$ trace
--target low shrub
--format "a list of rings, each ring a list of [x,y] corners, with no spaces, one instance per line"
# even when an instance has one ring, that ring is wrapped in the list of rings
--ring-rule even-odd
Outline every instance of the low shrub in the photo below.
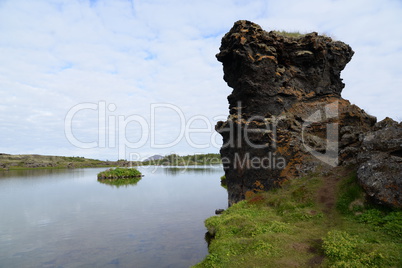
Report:
[[[98,180],[99,182],[111,185],[117,186],[117,187],[125,185],[134,185],[138,183],[142,176],[140,172],[136,169],[132,168],[111,168],[98,174]]]

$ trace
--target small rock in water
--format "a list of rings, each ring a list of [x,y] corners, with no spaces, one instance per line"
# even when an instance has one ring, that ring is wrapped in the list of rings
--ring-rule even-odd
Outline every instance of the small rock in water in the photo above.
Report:
[[[221,214],[226,210],[222,209],[216,209],[215,212],[216,215]]]

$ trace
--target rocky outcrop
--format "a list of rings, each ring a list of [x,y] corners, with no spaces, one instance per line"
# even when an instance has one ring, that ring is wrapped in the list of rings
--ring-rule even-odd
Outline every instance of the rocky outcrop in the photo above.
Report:
[[[223,38],[217,59],[223,64],[224,72],[224,79],[233,90],[232,94],[228,98],[231,109],[237,107],[237,102],[242,102],[243,112],[247,114],[268,116],[281,114],[284,110],[289,108],[297,101],[328,95],[339,97],[344,86],[340,78],[340,73],[350,60],[354,53],[349,46],[341,42],[333,42],[331,38],[312,33],[299,38],[294,38],[283,36],[272,31],[268,33],[262,30],[260,26],[248,21],[237,21],[233,27]]]
[[[258,25],[248,21],[238,21],[224,37],[217,58],[223,65],[224,79],[233,90],[228,97],[229,105],[229,116],[226,122],[217,122],[216,129],[223,137],[223,145],[220,151],[225,171],[229,196],[229,204],[235,203],[256,192],[279,187],[286,181],[314,170],[330,168],[339,164],[357,163],[356,159],[362,140],[362,134],[371,130],[377,119],[340,97],[344,85],[339,75],[354,54],[353,50],[346,44],[315,33],[307,34],[296,38],[273,32],[266,32]]]
[[[387,118],[376,124],[373,131],[364,135],[361,149],[358,155],[358,160],[360,164],[357,173],[359,182],[365,190],[369,197],[378,203],[388,205],[393,207],[402,208],[402,123],[398,123],[389,118]]]

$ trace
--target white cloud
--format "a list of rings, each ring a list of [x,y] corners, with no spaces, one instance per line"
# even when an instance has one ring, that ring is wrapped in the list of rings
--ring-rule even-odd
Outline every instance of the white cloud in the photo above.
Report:
[[[267,30],[277,29],[324,32],[350,44],[356,53],[342,75],[346,84],[343,96],[381,119],[387,115],[395,118],[402,117],[399,101],[402,96],[399,88],[401,84],[402,34],[399,26],[402,9],[400,1],[317,1],[189,1],[79,0],[30,1],[26,0],[2,0],[0,4],[0,97],[2,101],[0,108],[0,152],[78,155],[112,159],[116,159],[118,150],[105,148],[81,150],[70,145],[64,134],[64,119],[68,111],[76,104],[88,102],[97,104],[101,101],[115,104],[118,109],[106,115],[117,118],[121,115],[141,115],[150,123],[150,104],[155,103],[170,103],[180,107],[187,119],[197,115],[204,115],[212,121],[214,116],[227,114],[227,96],[231,90],[223,80],[222,66],[215,58],[220,45],[220,39],[238,19],[253,20]],[[97,138],[97,112],[89,110],[76,115],[76,135],[89,142]],[[161,123],[158,129],[160,142],[172,140],[177,133],[176,119],[168,113],[158,115]],[[217,148],[194,149],[184,140],[175,147],[164,149],[160,153],[176,152],[183,153],[217,151]],[[146,154],[159,153],[149,148],[149,144],[135,151]],[[195,138],[199,142],[209,139],[205,134]]]

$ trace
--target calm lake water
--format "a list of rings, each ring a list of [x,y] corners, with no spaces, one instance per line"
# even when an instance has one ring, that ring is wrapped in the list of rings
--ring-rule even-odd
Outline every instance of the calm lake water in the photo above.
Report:
[[[205,232],[204,219],[214,215],[215,208],[227,208],[227,194],[225,189],[220,186],[220,177],[223,173],[222,167],[184,170],[159,167],[143,167],[139,169],[145,176],[135,185],[116,187],[99,183],[96,174],[106,168],[61,170],[32,170],[0,172],[0,267],[188,267],[202,260],[207,253],[207,244],[204,239]]]

